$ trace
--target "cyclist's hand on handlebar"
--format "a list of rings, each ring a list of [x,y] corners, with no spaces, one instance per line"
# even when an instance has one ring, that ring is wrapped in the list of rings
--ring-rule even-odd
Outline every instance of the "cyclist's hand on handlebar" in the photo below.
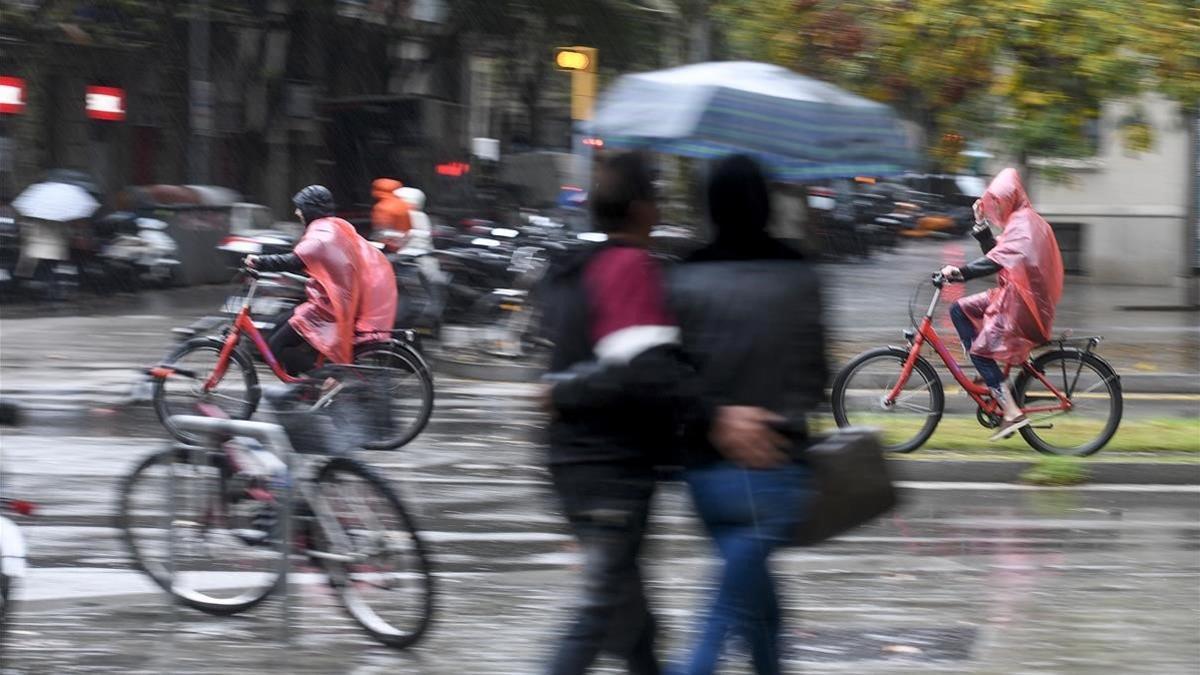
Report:
[[[243,260],[243,266],[247,269],[251,270],[256,269],[259,256],[252,254],[246,256]]]
[[[963,281],[964,279],[961,271],[957,266],[947,265],[940,270],[940,274],[948,281]]]

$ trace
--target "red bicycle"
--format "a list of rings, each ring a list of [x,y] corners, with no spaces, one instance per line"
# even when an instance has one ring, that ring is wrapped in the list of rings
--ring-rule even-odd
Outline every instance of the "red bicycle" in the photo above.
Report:
[[[223,337],[198,337],[187,341],[149,372],[152,379],[154,409],[165,428],[177,439],[189,443],[201,441],[171,424],[171,416],[179,414],[194,414],[199,404],[217,405],[231,419],[249,419],[257,409],[261,395],[257,372],[245,338],[256,348],[272,374],[284,383],[300,383],[305,379],[292,376],[281,366],[252,317],[250,309],[260,278],[301,277],[284,273],[275,274],[246,270],[248,283],[241,308],[232,322],[224,327]],[[385,342],[369,342],[355,349],[354,368],[346,369],[351,377],[372,378],[372,384],[383,389],[387,409],[372,410],[368,437],[379,439],[364,444],[364,448],[372,450],[394,449],[408,443],[422,431],[431,416],[433,405],[432,373],[418,351],[405,340],[393,339]],[[322,406],[332,400],[341,387],[335,386],[318,401]]]
[[[933,317],[947,279],[936,273],[932,281],[936,291],[922,320],[904,333],[908,347],[884,347],[868,351],[851,360],[835,378],[832,393],[833,414],[839,427],[862,426],[882,428],[885,450],[904,453],[916,450],[931,437],[946,411],[945,390],[933,366],[920,354],[924,345],[929,342],[962,390],[975,404],[975,418],[984,428],[995,429],[1002,423],[1002,409],[985,384],[966,375],[933,327]],[[1024,362],[1013,384],[1015,401],[1032,423],[1018,431],[1027,443],[1041,453],[1065,455],[1089,456],[1104,447],[1116,432],[1123,413],[1121,380],[1111,366],[1094,352],[1100,336],[1074,337],[1066,335],[1043,346],[1057,346]]]

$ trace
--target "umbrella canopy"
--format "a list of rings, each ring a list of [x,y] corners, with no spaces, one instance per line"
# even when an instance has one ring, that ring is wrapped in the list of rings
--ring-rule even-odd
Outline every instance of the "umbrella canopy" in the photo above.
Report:
[[[73,184],[57,182],[43,182],[30,185],[12,202],[12,207],[25,217],[50,221],[65,222],[89,217],[100,207],[100,203],[82,187]]]
[[[913,158],[905,132],[889,107],[778,66],[752,62],[711,62],[621,77],[601,98],[592,128],[610,147],[643,148],[690,157],[713,158],[739,151],[756,155],[782,180],[807,180],[865,175],[878,176],[900,174]]]

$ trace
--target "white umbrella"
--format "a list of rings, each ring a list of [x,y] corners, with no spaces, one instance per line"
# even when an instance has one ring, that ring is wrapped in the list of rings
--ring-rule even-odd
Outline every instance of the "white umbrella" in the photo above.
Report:
[[[29,218],[58,222],[65,222],[89,217],[101,206],[85,189],[72,184],[56,182],[45,182],[31,185],[12,202],[12,207],[21,214]]]

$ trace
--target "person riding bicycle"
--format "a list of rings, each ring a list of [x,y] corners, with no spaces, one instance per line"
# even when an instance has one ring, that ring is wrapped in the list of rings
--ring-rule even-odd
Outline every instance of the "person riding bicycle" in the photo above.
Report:
[[[940,273],[948,280],[961,282],[998,273],[998,286],[988,291],[963,298],[951,305],[949,314],[974,365],[1003,409],[1003,421],[991,440],[1006,438],[1029,423],[1015,401],[1000,365],[1019,365],[1026,361],[1034,348],[1049,341],[1057,304],[1061,296],[1063,284],[1063,265],[1057,241],[1049,224],[1034,210],[1015,170],[1007,167],[997,175],[974,206],[976,225],[972,231],[985,255],[962,267],[944,266]],[[990,225],[997,225],[1002,231],[997,239],[993,236]]]
[[[319,354],[331,363],[351,363],[355,344],[388,339],[394,323],[397,303],[397,292],[392,266],[383,253],[359,235],[349,222],[333,216],[335,208],[331,192],[322,185],[311,185],[299,191],[292,199],[296,214],[307,227],[304,234],[292,253],[246,257],[246,267],[265,272],[306,272],[310,278],[306,290],[307,300],[295,308],[287,321],[281,322],[269,341],[271,350],[289,373],[296,375],[312,369]]]

